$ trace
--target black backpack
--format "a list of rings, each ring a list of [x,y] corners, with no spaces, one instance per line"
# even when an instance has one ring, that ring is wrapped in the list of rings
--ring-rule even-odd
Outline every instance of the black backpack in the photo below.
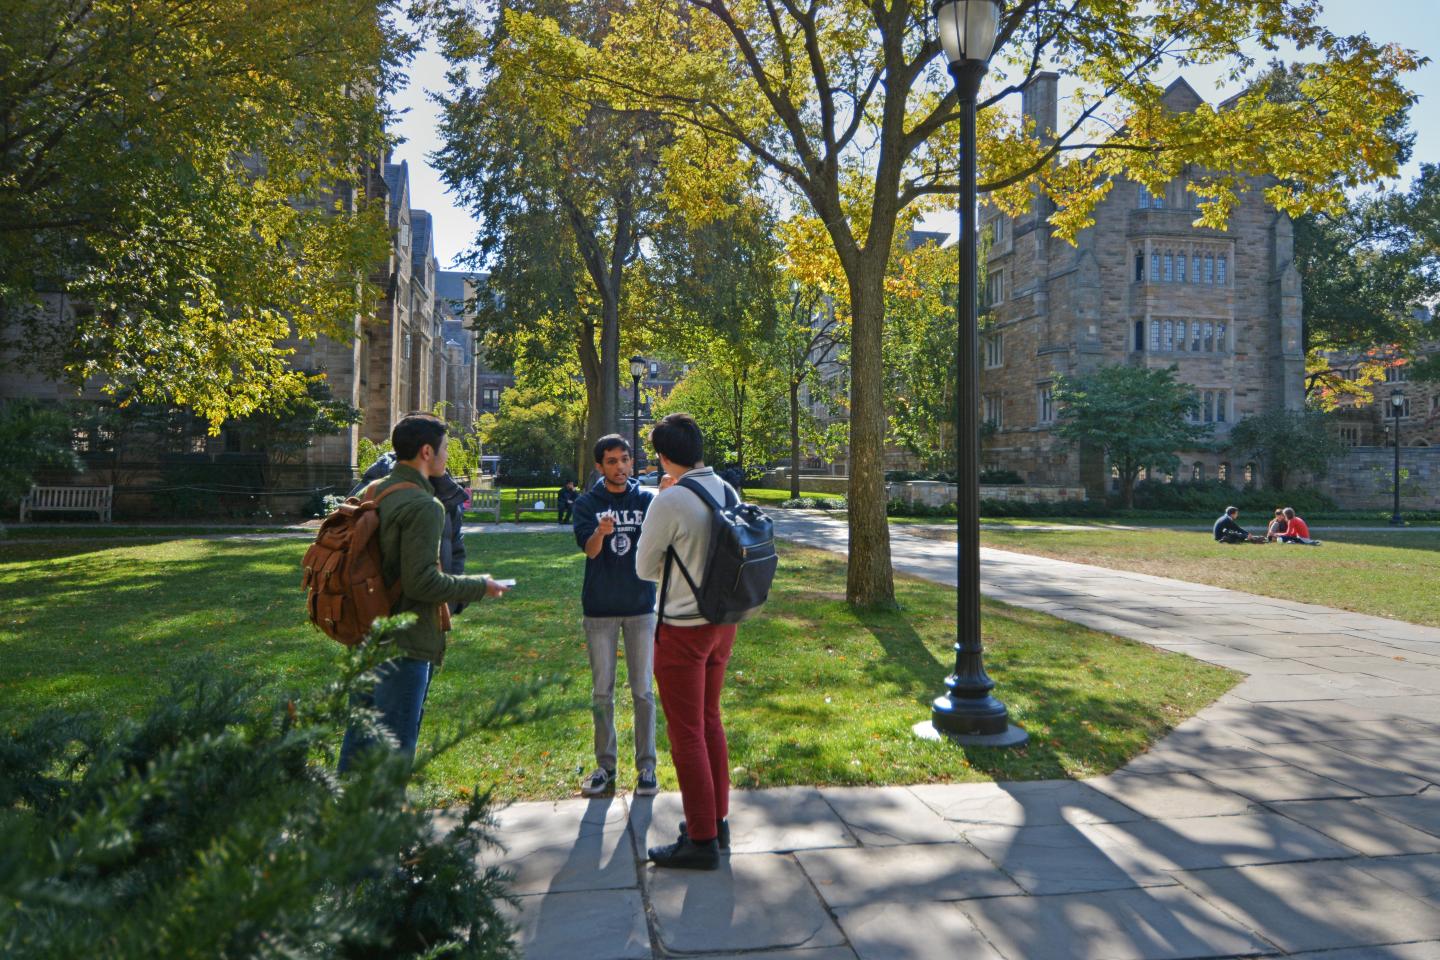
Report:
[[[678,481],[680,485],[694,493],[709,507],[711,514],[711,538],[702,578],[698,586],[672,547],[668,547],[659,607],[662,620],[672,559],[696,597],[701,616],[712,624],[736,624],[753,615],[765,603],[778,563],[773,536],[773,521],[754,505],[741,502],[732,488],[726,486],[724,506],[717,502],[699,482],[688,478]]]

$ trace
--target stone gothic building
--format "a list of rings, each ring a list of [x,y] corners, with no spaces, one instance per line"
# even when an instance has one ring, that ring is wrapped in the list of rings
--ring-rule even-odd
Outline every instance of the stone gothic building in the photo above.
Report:
[[[1108,466],[1099,455],[1054,436],[1056,377],[1078,376],[1104,365],[1127,364],[1149,368],[1177,366],[1178,379],[1193,386],[1198,403],[1194,419],[1212,426],[1220,442],[1238,420],[1271,408],[1301,409],[1304,379],[1300,279],[1293,262],[1292,226],[1289,217],[1266,204],[1257,180],[1242,197],[1226,230],[1196,227],[1196,197],[1179,178],[1155,195],[1127,179],[1118,181],[1094,212],[1095,223],[1071,244],[1054,236],[1045,221],[1053,206],[1039,198],[1024,216],[1010,217],[995,209],[982,210],[980,226],[992,239],[980,294],[990,322],[981,343],[982,418],[995,428],[982,445],[985,467],[1017,471],[1029,484],[1084,486],[1093,498],[1111,489]],[[1260,482],[1253,465],[1232,463],[1224,452],[1180,451],[1183,467],[1175,479],[1220,478],[1237,484]],[[1041,131],[1057,129],[1057,75],[1041,73],[1024,93],[1024,108]],[[1183,79],[1167,89],[1163,100],[1172,111],[1192,111],[1204,102]]]

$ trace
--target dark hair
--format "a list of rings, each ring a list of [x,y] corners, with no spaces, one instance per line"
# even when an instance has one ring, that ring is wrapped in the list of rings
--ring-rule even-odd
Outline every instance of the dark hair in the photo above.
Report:
[[[703,434],[695,419],[687,413],[673,413],[665,416],[656,423],[651,432],[651,442],[657,453],[680,466],[691,467],[703,461]]]
[[[392,429],[391,438],[392,447],[398,460],[406,461],[415,459],[424,445],[430,445],[436,453],[440,452],[446,433],[446,425],[443,420],[433,415],[425,413],[410,413],[401,418]]]
[[[1232,506],[1227,506],[1224,511],[1227,516],[1234,513],[1238,513],[1238,507]]]
[[[602,464],[606,452],[613,449],[622,449],[628,454],[633,454],[630,443],[618,433],[613,433],[601,437],[594,445],[594,460],[596,464]]]

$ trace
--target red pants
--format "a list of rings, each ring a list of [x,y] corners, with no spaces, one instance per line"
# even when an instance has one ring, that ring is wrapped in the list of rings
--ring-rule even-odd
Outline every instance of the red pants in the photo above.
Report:
[[[729,768],[727,743],[719,709],[725,671],[736,635],[736,625],[705,625],[685,628],[662,623],[657,630],[654,659],[654,673],[666,720],[673,764],[676,770],[689,836],[700,843],[716,837],[716,820],[728,817]]]

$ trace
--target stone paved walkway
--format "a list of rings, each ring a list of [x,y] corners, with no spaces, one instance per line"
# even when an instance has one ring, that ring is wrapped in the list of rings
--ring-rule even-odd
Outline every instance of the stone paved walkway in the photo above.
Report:
[[[1243,671],[1249,678],[1121,771],[1098,779],[860,789],[792,788],[732,794],[733,851],[718,873],[659,872],[643,863],[646,844],[673,839],[681,814],[678,795],[514,805],[499,816],[520,899],[521,940],[528,960],[706,957],[757,960],[1022,960],[1300,956],[1316,960],[1438,960],[1440,946],[1440,630],[1166,579],[984,549],[982,579],[986,595]],[[891,531],[896,569],[953,584],[954,546]],[[779,521],[787,539],[844,552],[845,527],[819,517],[794,515]]]

